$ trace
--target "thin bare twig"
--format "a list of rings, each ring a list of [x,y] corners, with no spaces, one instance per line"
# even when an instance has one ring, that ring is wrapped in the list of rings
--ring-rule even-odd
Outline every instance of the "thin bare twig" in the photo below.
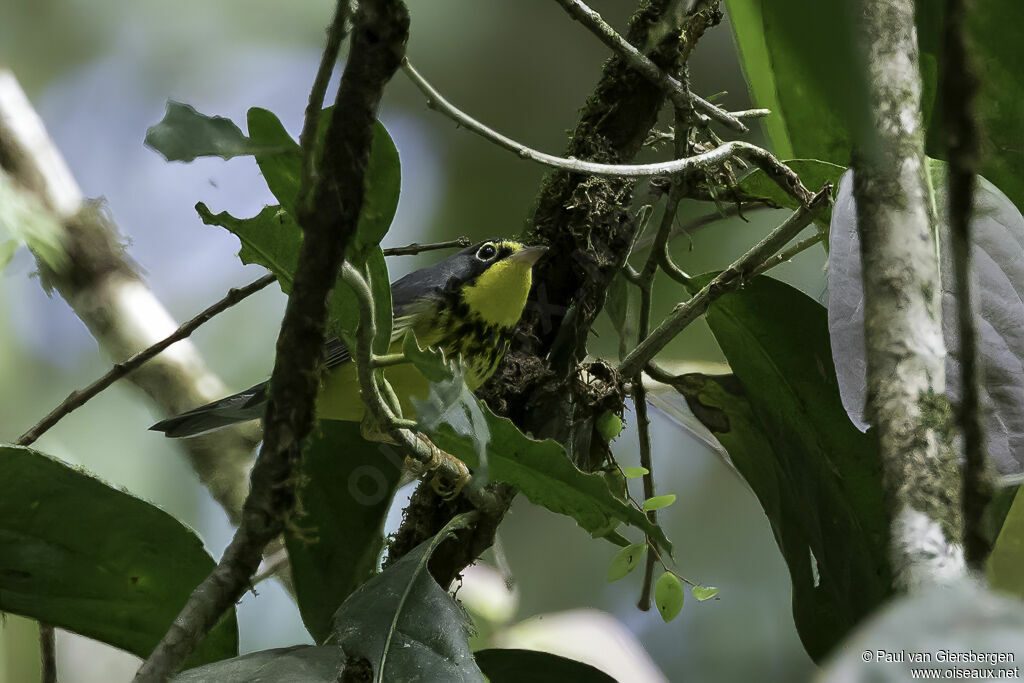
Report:
[[[374,125],[383,89],[398,68],[408,36],[409,15],[401,0],[362,0],[356,17],[350,54],[342,79],[311,201],[299,210],[298,221],[305,233],[278,341],[274,370],[271,377],[263,444],[253,469],[251,491],[245,502],[242,522],[217,566],[195,590],[136,676],[136,681],[164,681],[175,672],[200,640],[244,593],[257,569],[265,546],[280,534],[295,502],[293,468],[300,458],[302,445],[313,426],[315,399],[320,379],[318,370],[326,330],[327,296],[337,278],[347,243],[355,231],[364,198],[364,183]]]
[[[461,236],[453,240],[425,244],[413,243],[406,246],[387,248],[383,249],[384,256],[390,256],[413,255],[428,251],[455,248],[465,248],[471,245],[470,239],[465,236]]]
[[[977,304],[972,285],[972,219],[975,186],[979,162],[979,129],[975,111],[979,83],[966,35],[967,7],[963,0],[947,0],[945,11],[943,63],[944,83],[941,98],[948,133],[949,155],[949,216],[954,277],[961,371],[961,402],[958,416],[964,439],[965,462],[962,472],[964,525],[963,530],[965,560],[973,571],[982,573],[988,550],[985,531],[985,512],[992,496],[993,484],[988,465],[985,434],[981,415],[979,341],[974,312]]]
[[[749,129],[736,114],[728,112],[689,91],[681,82],[664,71],[626,40],[594,10],[580,0],[556,0],[560,5],[575,19],[587,28],[607,46],[650,81],[664,90],[677,107],[688,109],[692,107],[708,117],[739,133],[748,133]],[[747,117],[763,116],[769,114],[768,110],[748,110],[739,113]]]
[[[813,194],[805,188],[796,174],[765,149],[740,141],[729,141],[709,152],[671,161],[647,164],[607,164],[554,156],[528,147],[491,129],[454,106],[414,69],[406,58],[401,66],[407,75],[426,97],[428,106],[451,118],[462,126],[523,158],[554,168],[577,173],[618,177],[645,177],[676,174],[688,171],[714,169],[733,159],[742,159],[760,168],[785,191],[805,205]]]
[[[739,287],[750,278],[754,270],[783,247],[800,232],[809,225],[817,214],[828,202],[831,185],[828,184],[815,194],[809,203],[796,211],[789,218],[688,300],[676,306],[671,315],[667,318],[619,364],[618,374],[630,378],[641,369],[668,343],[680,332],[704,312],[720,296]]]
[[[634,280],[641,293],[639,317],[637,328],[637,344],[641,343],[649,335],[654,282],[659,266],[669,257],[667,247],[680,202],[688,190],[687,176],[681,175],[673,178],[668,194],[665,209],[651,249],[643,267]],[[646,470],[642,478],[644,500],[652,498],[655,494],[653,465],[646,394],[640,370],[631,378],[634,409],[636,416],[639,442],[640,466]],[[690,155],[690,121],[694,114],[693,108],[687,102],[685,108],[676,107],[673,147],[675,158],[684,158]],[[638,604],[639,609],[645,611],[650,610],[655,556],[649,553],[646,558],[643,582]],[[652,523],[657,524],[657,512],[653,509],[645,514]],[[681,72],[683,83],[687,84],[685,67]]]
[[[71,392],[61,403],[18,439],[17,444],[23,446],[30,445],[62,419],[118,380],[135,370],[175,343],[187,338],[210,319],[275,281],[274,274],[268,274],[245,286],[237,289],[231,289],[225,297],[180,326],[175,332],[123,362],[115,364],[107,373],[83,389]]]

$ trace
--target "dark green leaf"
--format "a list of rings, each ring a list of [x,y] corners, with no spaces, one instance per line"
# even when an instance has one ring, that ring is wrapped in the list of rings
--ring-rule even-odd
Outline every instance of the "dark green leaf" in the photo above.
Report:
[[[588,664],[545,652],[532,650],[510,649],[486,649],[475,652],[475,657],[478,665],[491,683],[615,683],[614,679],[600,670]]]
[[[616,581],[624,577],[632,571],[638,564],[640,559],[645,555],[647,548],[646,543],[635,543],[621,549],[614,557],[609,567],[607,575],[607,581],[612,582]]]
[[[176,683],[337,683],[344,667],[345,657],[341,648],[334,646],[320,646],[300,645],[291,647],[259,651],[185,671],[172,679]]]
[[[398,483],[404,457],[390,444],[368,442],[361,437],[359,424],[352,422],[321,421],[304,448],[298,491],[300,512],[288,525],[286,539],[299,608],[307,628],[317,642],[322,643],[331,632],[332,615],[347,596],[376,572],[384,540],[383,529],[394,491]]]
[[[709,310],[707,319],[737,378],[690,375],[680,386],[694,413],[715,434],[757,496],[768,517],[792,576],[795,623],[804,645],[813,658],[820,659],[890,593],[885,506],[882,496],[880,457],[873,436],[862,434],[850,423],[840,400],[830,351],[825,308],[790,286],[761,276],[738,291],[724,295]],[[710,279],[709,275],[698,278],[697,287]]]
[[[34,450],[13,446],[0,446],[0,610],[34,618],[146,657],[157,644],[193,590],[215,566],[194,533],[162,510]],[[188,660],[194,665],[237,655],[237,624],[231,609]]]
[[[414,332],[409,330],[403,341],[403,352],[405,356],[425,378],[432,382],[440,382],[450,379],[454,373],[445,361],[443,351],[429,346],[425,348],[420,346]]]
[[[169,100],[164,118],[146,131],[145,144],[161,154],[169,161],[191,161],[200,156],[217,156],[227,159],[237,156],[253,154],[263,149],[260,145],[246,137],[234,123],[226,118],[201,114],[191,106]]]
[[[656,581],[654,589],[654,602],[665,623],[671,621],[678,615],[682,608],[685,596],[680,580],[675,575],[666,571]]]
[[[569,460],[561,446],[553,440],[536,441],[525,436],[510,420],[496,416],[485,404],[479,404],[491,436],[488,448],[491,480],[507,482],[517,487],[532,502],[560,514],[568,515],[594,536],[604,536],[621,523],[627,523],[645,532],[664,551],[671,553],[671,545],[660,527],[651,523],[644,513],[613,495],[606,481],[598,474],[582,472]],[[430,435],[437,446],[461,459],[472,468],[477,466],[476,452],[470,440],[453,432],[450,427],[443,425]]]
[[[365,658],[372,663],[376,681],[447,681],[453,683],[484,680],[468,646],[470,623],[468,617],[447,592],[436,583],[427,570],[427,563],[434,550],[449,534],[466,524],[466,514],[455,518],[433,538],[424,542],[355,591],[338,610],[334,618],[335,642],[343,648],[347,656]]]
[[[850,0],[836,0],[826,3],[809,3],[799,0],[725,0],[751,91],[757,105],[770,108],[772,113],[765,122],[776,154],[783,158],[817,159],[845,166],[849,164],[853,126],[868,121],[863,72],[852,32],[857,24],[855,10]]]

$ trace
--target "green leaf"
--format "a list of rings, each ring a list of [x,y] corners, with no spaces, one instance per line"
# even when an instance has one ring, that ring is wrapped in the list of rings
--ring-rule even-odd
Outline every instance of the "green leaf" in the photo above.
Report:
[[[716,587],[693,586],[691,592],[697,600],[702,602],[715,597],[719,594],[719,589]]]
[[[799,206],[799,202],[789,194],[784,191],[761,169],[756,169],[744,177],[739,183],[738,189],[743,197],[749,200],[754,199],[762,201],[772,206],[796,210]],[[847,167],[814,159],[793,159],[784,162],[798,175],[805,186],[814,191],[822,187],[829,182],[833,183],[833,198],[838,187],[839,180]],[[820,213],[816,222],[827,230],[831,218],[831,205]]]
[[[680,581],[674,574],[665,571],[656,582],[654,589],[654,602],[665,623],[671,621],[679,614],[683,605],[685,594]]]
[[[391,225],[399,200],[401,181],[401,168],[399,154],[388,132],[380,122],[375,122],[370,155],[365,177],[365,194],[355,236],[349,246],[350,262],[357,263],[366,257],[358,255],[379,244]],[[289,213],[295,216],[300,189],[302,170],[302,153],[299,144],[293,140],[273,113],[262,108],[251,108],[247,114],[250,137],[261,145],[262,150],[256,154],[256,159],[271,191]],[[328,107],[322,111],[318,121],[317,156],[323,153],[334,107]]]
[[[460,437],[468,438],[473,446],[476,476],[485,484],[489,481],[490,473],[488,446],[491,436],[487,420],[481,409],[482,405],[466,385],[464,368],[460,366],[453,366],[454,371],[450,378],[430,383],[428,396],[424,401],[413,397],[411,401],[415,409],[417,422],[423,431],[430,433],[435,432],[442,425]]]
[[[656,496],[645,500],[642,507],[645,512],[648,512],[660,509],[672,505],[676,499],[676,494],[666,494],[668,495]]]
[[[404,457],[390,444],[368,442],[361,437],[359,424],[354,422],[320,421],[304,448],[298,488],[299,512],[291,521],[286,531],[286,540],[298,605],[307,629],[318,643],[323,643],[331,631],[332,616],[339,605],[359,586],[375,574],[384,541],[383,529],[392,498],[398,483]]]
[[[750,90],[757,105],[773,111],[764,123],[777,155],[783,158],[817,159],[845,166],[849,164],[853,127],[868,121],[864,74],[855,44],[856,10],[850,0],[837,0],[827,3],[808,3],[801,0],[725,0]]]
[[[806,650],[818,661],[860,621],[891,595],[887,544],[888,531],[881,482],[881,464],[874,436],[860,433],[848,419],[839,396],[829,341],[825,308],[792,287],[766,277],[758,277],[742,289],[722,296],[708,311],[707,320],[736,376],[711,377],[693,373],[678,385],[695,415],[709,428],[728,451],[734,465],[755,492],[771,524],[792,578],[795,623]],[[711,279],[711,274],[695,279],[698,287]]]
[[[641,478],[649,473],[649,469],[642,467],[628,467],[623,469],[623,473],[627,479],[634,479]]]
[[[496,416],[484,403],[479,405],[488,426],[491,438],[487,448],[491,480],[507,482],[517,487],[530,501],[554,512],[572,517],[584,529],[595,536],[604,536],[623,522],[641,530],[665,552],[671,553],[671,544],[660,527],[650,522],[644,513],[613,495],[602,475],[582,472],[569,460],[561,446],[552,440],[537,441],[526,436],[508,419]],[[433,441],[440,448],[463,460],[471,469],[478,465],[475,449],[468,437],[458,435],[449,427],[442,425],[430,434]]]
[[[255,158],[268,187],[287,212],[294,218],[297,214],[296,210],[301,186],[302,166],[302,151],[299,145],[288,133],[275,114],[263,108],[253,107],[247,111],[247,123],[250,139],[265,148],[255,154]],[[321,146],[323,141],[322,134],[326,126],[322,126],[317,143]],[[319,122],[323,122],[329,118],[321,115]]]
[[[23,615],[99,640],[144,657],[155,647],[192,592],[215,566],[193,532],[158,507],[110,487],[85,473],[29,448],[0,445],[0,610]],[[189,661],[193,665],[237,655],[237,624],[231,609],[200,645]]]
[[[263,265],[275,275],[283,291],[290,293],[302,241],[302,231],[289,214],[279,206],[266,206],[256,217],[238,219],[225,212],[214,214],[201,201],[195,207],[204,224],[223,227],[238,237],[241,244],[239,257],[243,263]],[[374,297],[378,336],[377,353],[385,353],[390,339],[392,311],[387,268],[382,250],[378,246],[366,249],[363,253],[364,262],[352,262],[369,281]],[[358,307],[353,291],[340,279],[332,294],[329,306],[332,331],[351,345],[358,323]]]
[[[511,649],[484,649],[474,653],[478,665],[490,683],[591,683],[615,683],[615,679],[599,669],[588,664],[549,653],[533,650]]]
[[[606,411],[599,416],[596,424],[596,428],[601,438],[606,441],[610,441],[618,437],[624,427],[622,419],[618,415],[611,411]]]
[[[441,382],[451,378],[453,374],[445,360],[443,351],[433,347],[421,347],[414,333],[411,329],[403,339],[403,352],[405,356],[425,378],[432,382]]]
[[[256,682],[277,683],[338,683],[345,661],[345,653],[340,647],[301,645],[255,652],[184,671],[172,679],[176,683],[252,683]]]
[[[646,543],[635,543],[629,545],[618,552],[613,559],[609,567],[607,575],[607,581],[612,582],[616,581],[624,577],[634,569],[645,554],[647,549]]]
[[[201,114],[189,105],[168,100],[165,116],[161,121],[147,130],[145,144],[164,156],[169,161],[191,161],[201,156],[217,156],[227,159],[237,156],[253,154],[263,149],[260,145],[246,137],[234,123],[226,118]]]
[[[348,656],[365,658],[373,664],[375,682],[413,680],[463,682],[484,680],[468,646],[470,623],[468,617],[447,592],[436,583],[427,570],[427,563],[437,546],[453,532],[469,523],[466,514],[456,517],[431,539],[422,543],[384,571],[357,589],[338,610],[334,617],[335,639]]]
[[[1024,599],[1024,574],[1021,570],[1024,565],[1024,487],[1018,487],[1009,510],[1003,522],[992,551],[987,560],[987,577],[991,588],[1011,593]]]
[[[9,264],[13,258],[18,246],[18,242],[15,240],[7,240],[0,243],[0,272],[2,272]]]
[[[283,292],[289,293],[292,287],[294,274],[302,241],[302,234],[297,224],[280,206],[267,206],[255,217],[238,219],[225,212],[213,214],[204,203],[200,202],[194,206],[204,224],[223,227],[240,239],[241,247],[238,255],[243,264],[258,264],[270,270],[276,277]]]
[[[854,4],[849,0],[827,3],[808,3],[803,0],[726,0],[726,4],[749,87],[756,105],[773,110],[764,123],[776,154],[783,158],[801,157],[848,165],[856,127],[866,123],[862,62],[853,46]],[[1024,138],[1024,106],[1017,95],[1024,86],[1024,46],[1014,31],[1024,20],[1024,4],[1013,0],[990,0],[969,11],[966,25],[974,59],[983,78],[976,108],[981,130],[980,148],[986,151],[979,171],[1009,196],[1018,208],[1024,209],[1024,156],[1020,152],[1020,140]],[[944,3],[939,0],[917,0],[916,19],[922,81],[922,112],[926,127],[926,153],[933,158],[946,158],[949,139],[940,116],[934,114],[943,45]]]

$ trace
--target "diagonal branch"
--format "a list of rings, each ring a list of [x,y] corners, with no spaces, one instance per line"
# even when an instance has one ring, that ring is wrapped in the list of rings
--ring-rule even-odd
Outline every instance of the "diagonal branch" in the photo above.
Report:
[[[244,593],[258,567],[264,546],[281,532],[295,502],[293,469],[300,456],[302,444],[312,428],[319,377],[318,369],[325,332],[328,296],[337,278],[346,245],[355,231],[364,198],[364,186],[374,123],[384,87],[398,67],[408,36],[409,16],[400,0],[364,0],[357,11],[349,59],[344,71],[310,203],[297,218],[305,234],[278,341],[265,421],[264,442],[252,473],[252,490],[245,503],[242,522],[216,568],[193,592],[177,618],[136,675],[136,681],[162,681],[178,670],[195,646],[220,618]]]
[[[620,363],[618,373],[625,377],[632,377],[645,367],[650,360],[681,331],[703,313],[720,296],[739,287],[750,278],[759,266],[776,253],[812,222],[817,214],[828,202],[832,185],[825,185],[812,199],[808,205],[797,210],[783,223],[685,302],[678,305],[669,316]]]
[[[744,116],[754,118],[768,115],[768,110],[758,109],[729,113],[688,90],[681,82],[664,71],[620,35],[594,10],[580,0],[556,0],[574,19],[579,21],[605,44],[651,82],[666,92],[677,108],[687,109],[692,108],[739,133],[748,133],[750,129],[739,119]]]
[[[67,265],[52,267],[36,255],[44,282],[56,289],[85,324],[108,356],[121,361],[161,340],[178,326],[140,277],[116,238],[116,227],[92,205],[85,201],[75,180],[13,75],[0,69],[0,164],[21,189],[37,198],[39,203],[61,227],[60,240]],[[254,428],[240,427],[206,435],[182,444],[198,477],[236,524],[248,489],[248,475],[253,451],[258,441]],[[131,375],[130,381],[147,394],[163,414],[172,415],[226,394],[224,383],[206,368],[195,347],[188,341],[174,347]]]

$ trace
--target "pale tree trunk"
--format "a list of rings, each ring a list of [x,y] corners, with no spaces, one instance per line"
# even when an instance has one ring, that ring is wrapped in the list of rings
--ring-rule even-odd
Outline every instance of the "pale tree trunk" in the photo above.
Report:
[[[860,0],[861,38],[866,67],[869,122],[857,143],[854,156],[854,185],[862,256],[868,372],[868,415],[880,441],[884,480],[891,518],[890,550],[897,590],[957,579],[966,573],[962,545],[959,469],[949,441],[950,411],[944,392],[945,349],[941,326],[941,286],[926,178],[923,129],[920,108],[921,87],[913,0]]]

